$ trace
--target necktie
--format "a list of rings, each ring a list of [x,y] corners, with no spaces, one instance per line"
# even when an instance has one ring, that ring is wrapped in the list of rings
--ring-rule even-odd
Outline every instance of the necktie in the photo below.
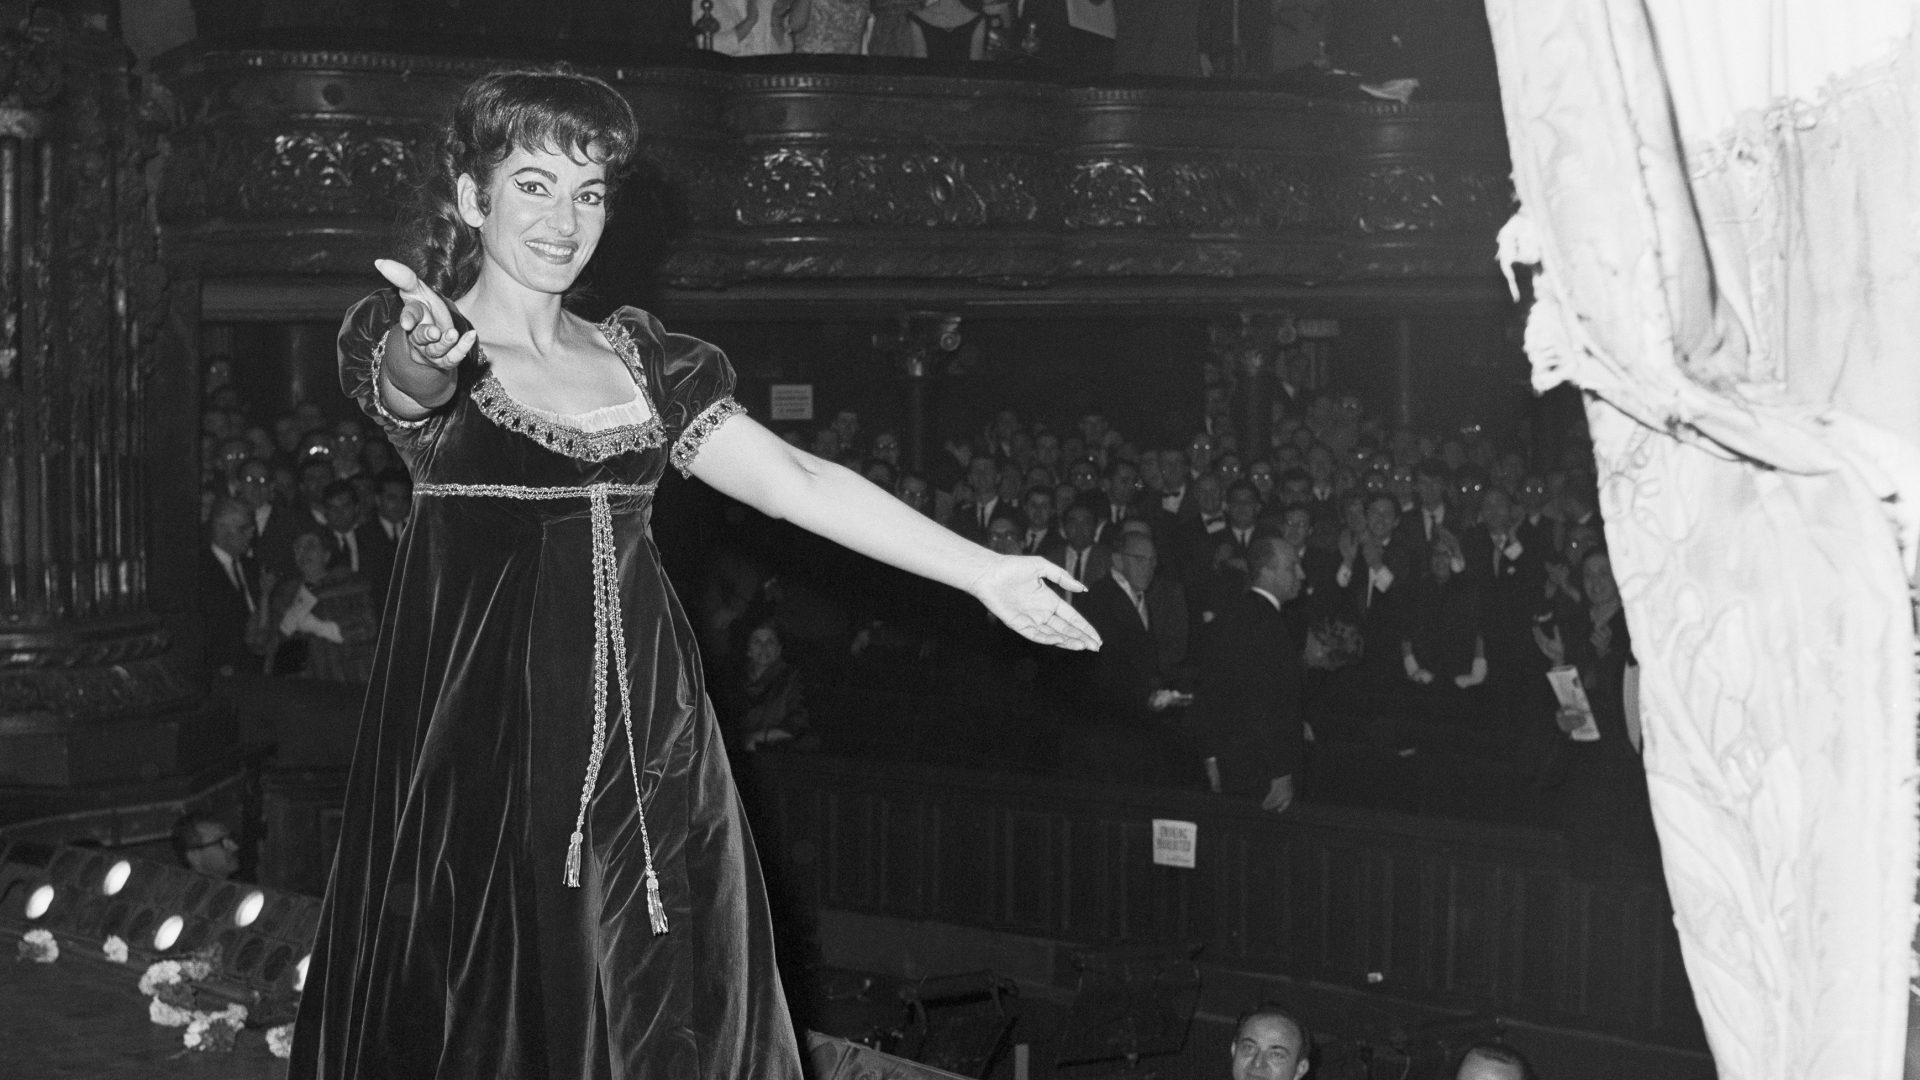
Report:
[[[1077,580],[1084,580],[1084,564],[1086,555],[1084,551],[1068,548],[1068,572]]]
[[[336,532],[337,544],[340,551],[347,555],[347,564],[349,569],[357,572],[359,568],[358,563],[357,550],[352,533]]]
[[[1250,543],[1250,530],[1235,530],[1236,543],[1243,549]]]
[[[238,558],[228,560],[227,566],[228,575],[233,585],[246,602],[247,609],[251,614],[255,609],[255,604],[250,590],[247,586]]]
[[[1492,538],[1493,544],[1493,570],[1496,576],[1500,570],[1505,547],[1508,541],[1503,537],[1496,536]]]
[[[1133,594],[1132,598],[1141,620],[1144,629],[1151,630],[1151,624],[1143,594]]]

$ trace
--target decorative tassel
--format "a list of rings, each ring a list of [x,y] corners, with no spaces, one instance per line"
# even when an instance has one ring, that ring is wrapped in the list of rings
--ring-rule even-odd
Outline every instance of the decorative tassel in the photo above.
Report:
[[[668,932],[668,925],[660,893],[658,879],[650,866],[645,875],[647,899],[652,931],[656,936]]]
[[[574,888],[580,887],[580,871],[582,855],[583,835],[581,831],[576,830],[571,835],[565,866],[565,885]]]

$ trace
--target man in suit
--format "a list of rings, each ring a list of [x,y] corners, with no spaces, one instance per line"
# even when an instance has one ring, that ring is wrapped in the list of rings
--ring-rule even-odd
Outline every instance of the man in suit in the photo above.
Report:
[[[1021,553],[1042,556],[1045,551],[1063,542],[1064,538],[1054,524],[1055,509],[1052,489],[1034,485],[1025,490],[1021,499],[1021,510],[1024,526],[1021,536]]]
[[[1546,574],[1544,542],[1524,538],[1520,531],[1521,515],[1504,489],[1494,488],[1484,493],[1480,524],[1465,531],[1461,539],[1467,578],[1479,586],[1486,658],[1496,689],[1502,689],[1517,679],[1538,674],[1538,651],[1532,641],[1532,618],[1541,601]]]
[[[1212,568],[1214,553],[1228,530],[1224,484],[1218,473],[1206,473],[1192,482],[1184,506],[1191,514],[1170,520],[1163,518],[1159,526],[1176,560],[1173,569],[1190,590],[1200,582]]]
[[[1344,532],[1339,540],[1341,563],[1336,572],[1335,583],[1348,594],[1348,607],[1358,615],[1367,645],[1363,665],[1386,665],[1380,669],[1389,675],[1398,669],[1398,648],[1384,647],[1400,641],[1400,601],[1416,579],[1418,566],[1411,542],[1400,537],[1397,501],[1389,494],[1381,493],[1368,501],[1365,517],[1365,532],[1358,536]]]
[[[377,520],[362,521],[358,492],[350,481],[336,481],[328,485],[323,498],[327,529],[325,536],[332,548],[330,566],[343,567],[361,576],[366,582],[377,603],[383,603],[392,571],[396,549]]]
[[[208,669],[224,674],[260,670],[263,656],[273,642],[273,631],[258,618],[266,599],[258,565],[248,552],[254,538],[253,509],[238,499],[227,498],[216,501],[209,519],[209,542],[201,551],[199,562],[199,590]]]
[[[377,478],[375,523],[388,543],[397,546],[410,516],[412,504],[412,483],[410,475],[404,468],[394,467],[382,471]]]
[[[1281,608],[1296,596],[1303,580],[1298,552],[1283,540],[1263,536],[1252,547],[1252,580],[1248,588],[1222,607],[1200,653],[1199,674],[1189,718],[1201,755],[1214,760],[1221,793],[1258,796],[1265,811],[1284,812],[1294,801],[1303,754],[1301,647],[1288,632]]]
[[[1105,498],[1104,513],[1097,517],[1095,539],[1111,548],[1117,545],[1122,524],[1138,515],[1137,505],[1143,486],[1138,468],[1131,462],[1116,458],[1105,470],[1102,488]]]
[[[1126,534],[1112,558],[1112,569],[1106,577],[1093,582],[1079,600],[1078,609],[1101,635],[1103,647],[1087,659],[1083,723],[1064,741],[1068,769],[1100,780],[1154,783],[1166,780],[1179,746],[1159,718],[1183,699],[1168,683],[1152,629],[1147,597],[1157,567],[1157,552],[1151,536],[1139,532]]]
[[[1009,516],[1001,505],[998,491],[1000,470],[998,461],[991,454],[977,454],[970,459],[967,469],[967,481],[956,493],[956,506],[951,520],[954,531],[978,543],[986,543],[990,526],[996,516]]]
[[[1096,522],[1092,509],[1076,502],[1065,513],[1061,540],[1049,546],[1042,554],[1051,561],[1065,569],[1083,584],[1090,584],[1109,577],[1111,568],[1111,548],[1094,540]],[[1070,594],[1069,602],[1076,602],[1083,594]]]

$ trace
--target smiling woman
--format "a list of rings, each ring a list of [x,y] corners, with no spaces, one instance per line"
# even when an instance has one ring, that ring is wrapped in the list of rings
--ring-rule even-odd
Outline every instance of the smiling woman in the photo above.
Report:
[[[398,548],[332,874],[296,1031],[289,1077],[799,1077],[799,1059],[773,959],[766,898],[684,615],[663,574],[648,529],[656,483],[669,464],[744,502],[891,564],[970,591],[1010,627],[1041,643],[1096,649],[1099,637],[1045,583],[1082,588],[1047,560],[994,553],[954,535],[849,471],[789,447],[742,413],[725,356],[630,306],[595,325],[562,305],[603,233],[610,193],[638,138],[631,109],[605,82],[560,70],[487,74],[468,88],[448,126],[408,260],[377,263],[390,284],[349,311],[338,339],[343,388],[382,426],[414,477],[415,510]]]

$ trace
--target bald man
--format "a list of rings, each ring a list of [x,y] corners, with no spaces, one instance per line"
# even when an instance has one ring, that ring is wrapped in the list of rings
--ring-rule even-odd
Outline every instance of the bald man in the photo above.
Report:
[[[1230,1048],[1232,1080],[1299,1080],[1309,1069],[1309,1038],[1299,1021],[1278,1007],[1262,1006],[1245,1015],[1241,1020]]]
[[[1463,1058],[1454,1080],[1533,1080],[1533,1074],[1527,1061],[1519,1052],[1507,1046],[1495,1044],[1480,1044],[1471,1048]]]

